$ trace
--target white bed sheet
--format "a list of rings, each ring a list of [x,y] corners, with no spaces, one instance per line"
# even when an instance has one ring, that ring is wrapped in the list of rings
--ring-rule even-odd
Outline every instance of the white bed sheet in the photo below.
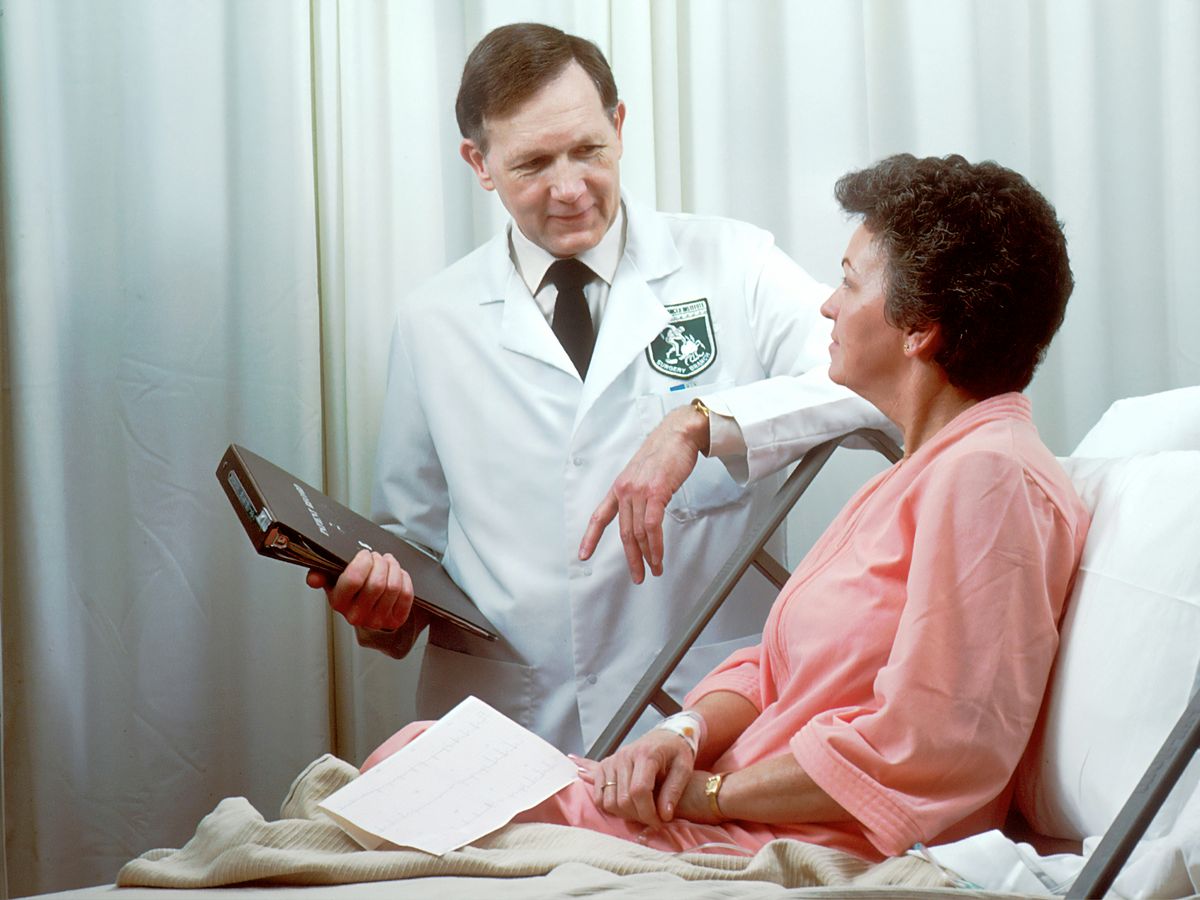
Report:
[[[631,875],[618,875],[581,864],[563,866],[548,875],[515,879],[478,878],[449,876],[327,886],[218,887],[201,889],[118,888],[107,885],[39,896],[37,900],[318,900],[362,900],[381,897],[397,900],[558,900],[565,897],[601,896],[607,900],[660,900],[683,897],[693,900],[790,900],[847,897],[857,900],[921,900],[925,898],[952,897],[962,900],[1008,900],[1028,895],[948,888],[842,887],[787,888],[767,882],[737,882],[687,881],[666,873],[642,873]]]

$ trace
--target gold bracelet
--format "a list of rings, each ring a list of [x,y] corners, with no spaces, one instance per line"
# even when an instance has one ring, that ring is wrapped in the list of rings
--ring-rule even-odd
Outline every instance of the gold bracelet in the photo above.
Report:
[[[718,800],[718,796],[724,779],[727,773],[716,773],[709,776],[705,784],[705,794],[708,800],[711,811],[718,821],[723,821],[725,817],[720,808]]]
[[[706,420],[710,420],[711,412],[710,408],[699,398],[696,398],[691,401],[691,406],[698,411],[703,414]]]

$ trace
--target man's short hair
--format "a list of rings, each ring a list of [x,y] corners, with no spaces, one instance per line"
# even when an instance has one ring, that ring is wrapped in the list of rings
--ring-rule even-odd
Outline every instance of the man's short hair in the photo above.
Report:
[[[465,63],[455,106],[456,117],[463,137],[472,141],[483,153],[488,152],[484,120],[505,116],[512,112],[560,74],[574,60],[595,83],[603,108],[611,118],[616,113],[618,94],[611,69],[602,52],[594,43],[547,25],[536,23],[518,23],[498,27],[483,37],[472,51]]]
[[[957,155],[919,159],[904,153],[886,158],[870,168],[842,176],[834,191],[844,210],[859,216],[885,254],[885,317],[892,326],[917,329],[937,322],[942,338],[932,357],[953,384],[977,399],[1026,388],[1063,318],[1073,284],[1063,229],[1050,203],[1018,173],[990,161],[974,164]]]

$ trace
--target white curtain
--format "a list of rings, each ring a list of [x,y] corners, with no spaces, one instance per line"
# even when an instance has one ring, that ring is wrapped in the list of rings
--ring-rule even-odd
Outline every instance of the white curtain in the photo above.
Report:
[[[234,440],[289,463],[308,478],[321,479],[322,396],[307,10],[293,3],[111,2],[6,2],[2,9],[5,296],[4,594],[3,599],[5,820],[9,886],[13,895],[109,879],[129,850],[178,841],[220,795],[241,794],[276,802],[297,765],[330,747],[328,619],[293,574],[251,559],[212,474],[225,446]]]
[[[830,197],[835,177],[893,151],[994,158],[1027,174],[1055,203],[1067,229],[1078,286],[1064,328],[1031,391],[1041,431],[1054,450],[1065,454],[1113,399],[1200,382],[1200,216],[1200,4],[1192,0],[812,0],[606,0],[408,0],[0,0],[0,559],[3,563],[3,857],[11,896],[111,880],[122,861],[152,846],[177,846],[221,796],[243,794],[269,815],[302,765],[327,749],[354,761],[410,717],[416,658],[400,663],[360,650],[293,568],[255,558],[212,474],[227,443],[244,443],[361,509],[367,508],[392,303],[409,288],[492,235],[505,217],[458,159],[452,103],[465,53],[493,25],[540,19],[594,39],[609,56],[629,112],[622,169],[626,190],[663,208],[732,215],[772,229],[782,246],[819,277],[834,280],[849,228]],[[793,518],[793,542],[799,551],[877,461],[845,453]]]

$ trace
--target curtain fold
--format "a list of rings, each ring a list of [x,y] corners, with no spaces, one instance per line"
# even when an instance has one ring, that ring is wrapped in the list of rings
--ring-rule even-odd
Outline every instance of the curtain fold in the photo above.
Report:
[[[1052,199],[1066,225],[1077,283],[1064,328],[1031,390],[1041,433],[1056,452],[1067,453],[1113,399],[1200,382],[1199,241],[1200,5],[1192,0],[805,0],[459,0],[0,0],[0,615],[4,737],[0,766],[8,883],[13,896],[107,881],[128,856],[182,840],[221,796],[242,794],[269,810],[304,763],[328,749],[354,762],[410,717],[419,653],[401,663],[362,649],[295,568],[255,558],[212,474],[227,443],[243,443],[365,513],[368,507],[392,316],[398,297],[496,233],[507,217],[459,159],[453,102],[465,54],[488,29],[508,21],[541,20],[595,40],[611,59],[627,110],[622,171],[625,190],[658,208],[739,217],[772,230],[782,248],[831,284],[851,229],[831,197],[836,177],[894,151],[993,158],[1024,173]],[[865,454],[839,454],[790,520],[792,552],[801,552],[860,481],[881,464]]]

